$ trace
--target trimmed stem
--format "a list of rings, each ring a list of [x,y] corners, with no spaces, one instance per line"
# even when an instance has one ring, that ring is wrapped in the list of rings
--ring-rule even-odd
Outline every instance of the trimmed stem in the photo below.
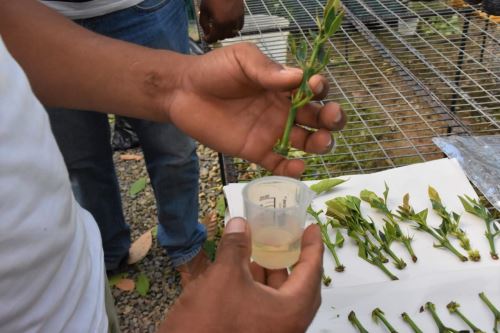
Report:
[[[416,263],[418,259],[413,250],[411,243],[408,239],[403,239],[405,240],[402,240],[403,245],[404,245],[411,257],[413,262]]]
[[[371,260],[367,259],[368,262],[376,266],[380,269],[392,280],[399,280],[399,278],[390,272],[380,260],[377,256],[376,258],[375,258]]]
[[[398,331],[386,320],[385,316],[378,312],[374,314],[378,319],[382,321],[382,323],[386,326],[390,333],[398,333]]]
[[[323,284],[327,287],[331,284],[331,278],[328,276],[324,274],[324,271],[322,274],[322,280]]]
[[[473,333],[485,333],[485,332],[477,327],[466,317],[457,309],[455,312],[466,324],[467,325],[473,330]]]
[[[338,272],[342,272],[345,270],[345,266],[342,265],[337,255],[335,248],[335,246],[331,241],[329,237],[326,225],[322,223],[319,217],[317,212],[313,210],[311,206],[309,206],[308,212],[316,221],[320,229],[322,236],[323,243],[324,243],[332,255],[334,259],[336,266],[335,270]]]
[[[496,251],[495,242],[493,234],[491,230],[491,225],[493,221],[494,220],[485,220],[486,224],[487,232],[486,230],[485,235],[488,241],[490,249],[490,254],[492,258],[492,259],[497,260],[499,259],[498,253]]]
[[[423,333],[423,332],[410,317],[405,311],[403,314],[402,312],[402,317],[405,322],[411,327],[414,333]]]
[[[348,319],[355,328],[357,328],[360,333],[369,333],[362,325],[358,319],[357,318],[354,311],[351,311],[348,316]]]
[[[290,108],[283,135],[281,139],[278,143],[279,144],[274,147],[275,152],[281,155],[286,156],[288,155],[289,147],[289,138],[295,119],[298,108],[297,107],[292,105]]]
[[[439,333],[458,333],[458,331],[445,326],[437,314],[435,310],[435,306],[432,302],[428,302],[425,304],[425,308],[430,312],[433,319],[438,327]]]
[[[484,302],[493,314],[494,316],[494,324],[493,331],[497,333],[498,331],[498,325],[500,322],[500,311],[493,305],[484,292],[480,292],[479,295],[480,299]]]
[[[419,223],[422,229],[428,233],[432,236],[438,241],[440,245],[446,248],[456,256],[463,262],[468,261],[468,258],[462,254],[450,243],[448,239],[445,238],[440,236],[433,230],[426,225],[423,225]]]

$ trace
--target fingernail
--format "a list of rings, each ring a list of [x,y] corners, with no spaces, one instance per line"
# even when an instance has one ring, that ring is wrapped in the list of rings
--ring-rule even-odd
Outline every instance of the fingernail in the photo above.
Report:
[[[332,147],[333,139],[330,135],[330,139],[328,143],[325,148],[326,148],[327,152],[328,150],[329,152],[331,145]]]
[[[343,113],[340,109],[338,112],[336,112],[334,119],[335,123],[340,123],[343,117]]]
[[[228,221],[228,222],[225,228],[225,233],[241,233],[245,232],[246,226],[246,220],[240,217],[235,217]]]
[[[326,153],[333,153],[335,150],[336,146],[336,142],[333,137],[334,136],[330,136],[330,140],[329,143],[326,148]]]
[[[319,82],[319,83],[314,90],[314,93],[318,95],[322,93],[324,88],[324,86],[323,82]]]
[[[298,75],[302,75],[303,73],[303,71],[301,69],[293,67],[283,67],[280,71],[280,73],[287,74]]]

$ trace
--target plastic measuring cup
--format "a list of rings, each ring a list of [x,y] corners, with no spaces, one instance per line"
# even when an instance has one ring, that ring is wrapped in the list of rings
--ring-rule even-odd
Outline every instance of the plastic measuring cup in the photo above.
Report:
[[[300,255],[301,239],[306,218],[306,210],[315,194],[302,182],[291,178],[278,176],[271,176],[254,180],[247,184],[243,190],[243,195],[245,216],[248,221],[251,230],[252,244],[252,259],[263,267],[271,269],[286,268],[296,263]]]

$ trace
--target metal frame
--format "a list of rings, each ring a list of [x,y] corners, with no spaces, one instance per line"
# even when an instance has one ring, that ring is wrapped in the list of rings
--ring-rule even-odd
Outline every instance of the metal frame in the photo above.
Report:
[[[341,30],[330,41],[333,63],[326,68],[324,74],[330,81],[331,91],[327,99],[340,102],[350,117],[349,125],[337,135],[337,147],[335,152],[323,156],[295,153],[296,157],[304,160],[308,166],[304,178],[324,178],[344,174],[365,173],[443,157],[442,153],[432,142],[433,137],[453,134],[466,135],[500,134],[500,41],[500,26],[480,16],[473,7],[453,8],[442,1],[422,2],[410,2],[406,0],[343,0],[346,18]],[[288,52],[279,49],[290,35],[296,38],[308,40],[308,31],[315,28],[314,21],[316,14],[322,12],[323,4],[317,0],[246,0],[247,20],[255,20],[233,42],[254,38],[264,51],[281,63],[294,64]],[[267,174],[253,164],[226,156],[220,156],[221,169],[225,183],[240,181]],[[272,23],[276,16],[285,17],[290,23],[286,26]],[[267,15],[270,19],[263,23],[257,20],[259,15]],[[205,52],[211,49],[204,45]]]

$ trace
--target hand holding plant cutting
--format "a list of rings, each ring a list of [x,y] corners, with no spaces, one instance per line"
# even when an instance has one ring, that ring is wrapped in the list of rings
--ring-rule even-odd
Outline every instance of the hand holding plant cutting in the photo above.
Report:
[[[289,97],[291,91],[299,86],[304,75],[302,70],[283,67],[263,55],[255,45],[243,43],[215,50],[205,55],[190,59],[179,88],[170,99],[164,99],[170,120],[179,128],[199,141],[220,152],[233,156],[237,156],[258,164],[278,175],[286,175],[297,178],[306,168],[303,160],[288,160],[282,156],[273,152],[273,147],[282,132],[291,103]],[[329,152],[332,140],[330,131],[340,129],[345,125],[346,119],[339,105],[335,103],[328,103],[323,106],[307,102],[297,113],[296,123],[291,132],[291,142],[295,148],[309,152],[323,154]],[[324,96],[328,88],[328,80],[318,75],[309,78],[308,83],[315,96]],[[319,129],[314,132],[301,126]]]
[[[291,52],[304,74],[300,86],[293,94],[291,99],[292,103],[282,137],[276,144],[274,148],[275,152],[284,156],[287,156],[291,145],[290,140],[291,131],[295,121],[298,110],[307,105],[312,99],[314,94],[308,83],[311,78],[322,70],[330,62],[330,54],[325,48],[325,44],[341,26],[343,15],[341,8],[340,0],[328,0],[324,8],[323,18],[317,18],[317,33],[310,32],[313,39],[311,54],[308,54],[307,40],[302,40],[298,46],[292,39],[291,48]]]

